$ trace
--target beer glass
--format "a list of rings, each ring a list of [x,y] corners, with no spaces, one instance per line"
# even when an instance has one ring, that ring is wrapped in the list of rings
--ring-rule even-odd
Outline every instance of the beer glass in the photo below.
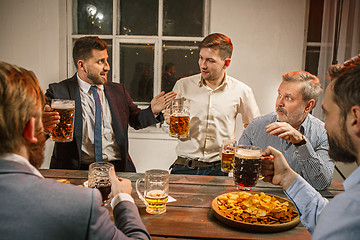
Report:
[[[114,167],[114,165],[108,162],[95,162],[89,165],[88,180],[88,187],[91,188],[97,188],[101,193],[103,202],[103,206],[107,204],[110,197],[111,189],[111,183],[109,177],[109,169],[110,167]]]
[[[235,156],[233,168],[233,175],[235,184],[237,188],[241,190],[250,191],[252,187],[254,187],[259,179],[260,177],[262,180],[261,173],[261,162],[262,158],[261,155],[263,150],[259,147],[248,145],[237,145],[235,151]]]
[[[235,156],[236,140],[234,139],[225,139],[222,141],[221,150],[221,171],[227,173],[232,172],[233,170],[233,164]]]
[[[168,200],[169,184],[169,172],[166,170],[153,169],[145,171],[145,178],[138,179],[136,182],[136,190],[139,197],[146,205],[146,211],[150,214],[161,214],[166,212],[166,204]],[[145,183],[144,196],[140,190],[140,185],[141,181]]]
[[[175,137],[182,139],[183,138],[187,138],[189,135],[190,112],[189,108],[189,104],[186,100],[182,98],[183,99],[174,99],[170,104],[170,119],[169,132],[170,136]]]
[[[51,104],[52,111],[55,111],[59,113],[60,117],[60,121],[56,126],[56,127],[52,129],[50,133],[51,139],[57,142],[69,142],[73,141],[74,116],[75,108],[75,102],[74,100],[52,99]]]

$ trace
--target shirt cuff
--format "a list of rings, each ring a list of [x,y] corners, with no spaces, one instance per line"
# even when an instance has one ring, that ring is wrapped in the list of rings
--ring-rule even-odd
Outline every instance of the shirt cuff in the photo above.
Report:
[[[135,204],[134,199],[131,197],[132,196],[126,193],[120,193],[114,197],[111,202],[111,206],[113,210],[114,209],[118,203],[122,202],[123,201],[129,201]]]

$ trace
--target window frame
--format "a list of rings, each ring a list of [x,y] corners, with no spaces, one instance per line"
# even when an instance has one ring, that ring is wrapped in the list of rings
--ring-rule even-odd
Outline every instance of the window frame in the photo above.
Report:
[[[121,44],[135,43],[146,44],[154,44],[154,80],[153,97],[160,93],[161,89],[161,81],[163,62],[163,41],[195,41],[199,42],[203,40],[203,38],[209,34],[210,18],[210,0],[203,0],[204,6],[203,27],[202,36],[200,37],[165,36],[162,35],[163,27],[163,12],[164,0],[158,0],[159,5],[158,12],[158,35],[118,35],[118,24],[120,13],[120,9],[117,8],[121,0],[113,0],[113,18],[112,35],[75,34],[73,32],[73,9],[73,0],[66,0],[67,4],[67,58],[67,76],[71,77],[76,71],[72,58],[73,40],[86,36],[98,36],[102,39],[112,40],[112,66],[110,66],[112,70],[112,79],[107,79],[120,84],[120,50]],[[150,103],[136,102],[137,104],[146,106]]]

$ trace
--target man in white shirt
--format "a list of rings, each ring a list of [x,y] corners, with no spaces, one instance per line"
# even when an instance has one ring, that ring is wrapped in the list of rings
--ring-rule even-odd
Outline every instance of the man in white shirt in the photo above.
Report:
[[[268,147],[262,155],[266,156],[270,154],[274,156],[274,160],[265,160],[262,173],[265,177],[264,180],[283,187],[288,197],[293,201],[299,212],[299,215],[303,225],[313,234],[313,239],[359,239],[360,233],[360,167],[357,168],[343,183],[345,191],[335,197],[330,202],[319,194],[315,189],[290,167],[281,152],[272,147]],[[325,92],[322,107],[326,115],[325,126],[328,135],[329,149],[329,156],[336,161],[348,163],[355,162],[360,165],[360,54],[358,56],[346,62],[341,66],[332,66],[329,70],[329,74],[332,79]]]
[[[0,238],[5,240],[28,239],[95,239],[151,239],[139,215],[138,210],[131,196],[131,181],[127,179],[118,179],[113,168],[109,172],[110,179],[112,184],[111,188],[113,197],[112,204],[115,225],[111,220],[107,209],[101,206],[102,198],[99,190],[79,187],[69,184],[60,183],[52,179],[45,179],[37,169],[42,164],[45,139],[44,131],[41,119],[42,111],[45,101],[44,95],[36,77],[33,72],[0,61],[0,188],[2,192],[0,199],[1,210],[0,215]]]
[[[256,117],[260,115],[259,110],[252,91],[250,87],[226,74],[226,69],[230,65],[233,48],[230,38],[222,34],[214,33],[206,37],[199,45],[199,65],[201,73],[177,81],[173,89],[178,95],[178,98],[185,98],[190,104],[190,127],[189,138],[183,139],[179,139],[176,151],[178,157],[172,166],[171,173],[176,174],[219,175],[227,175],[221,171],[220,164],[219,150],[223,139],[235,138],[236,118],[240,112],[245,127]],[[169,124],[167,111],[165,117]]]

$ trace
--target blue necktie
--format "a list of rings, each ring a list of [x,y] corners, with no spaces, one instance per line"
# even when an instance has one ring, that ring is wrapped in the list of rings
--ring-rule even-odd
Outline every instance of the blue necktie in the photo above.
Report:
[[[98,93],[97,92],[97,86],[91,86],[90,90],[91,89],[95,103],[96,108],[95,111],[95,119],[94,138],[94,143],[95,161],[97,162],[101,162],[102,160],[102,132],[101,119],[102,121],[101,114],[101,104]]]

